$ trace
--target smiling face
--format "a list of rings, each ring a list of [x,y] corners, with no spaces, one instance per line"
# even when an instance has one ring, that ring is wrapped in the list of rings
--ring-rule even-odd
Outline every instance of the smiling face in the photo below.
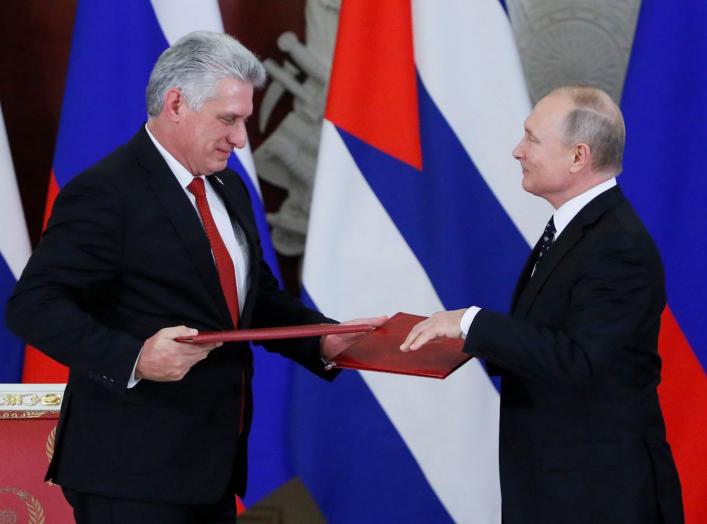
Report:
[[[174,151],[169,152],[194,175],[208,175],[225,169],[227,161],[234,148],[244,148],[247,142],[246,121],[253,111],[253,87],[249,83],[233,78],[222,79],[218,84],[215,97],[203,103],[199,111],[192,110],[182,95],[177,103],[176,112],[178,116],[174,130]]]
[[[525,122],[525,134],[513,151],[513,155],[521,164],[523,176],[523,188],[530,193],[545,199],[556,209],[573,196],[576,184],[576,174],[572,168],[575,157],[575,150],[563,143],[561,128],[564,118],[574,106],[572,102],[565,96],[554,94],[541,99]]]

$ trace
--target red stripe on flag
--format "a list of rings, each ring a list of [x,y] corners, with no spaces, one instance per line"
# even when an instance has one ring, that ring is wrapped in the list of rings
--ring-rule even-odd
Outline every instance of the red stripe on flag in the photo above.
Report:
[[[68,368],[42,353],[30,345],[26,345],[23,370],[22,383],[66,383],[68,380]]]
[[[246,510],[247,509],[241,498],[237,495],[236,494],[235,499],[237,516],[241,516]]]
[[[28,344],[25,348],[22,382],[25,383],[66,383],[68,379],[68,368],[52,359]],[[55,200],[59,192],[59,188],[52,168],[49,180],[43,227],[45,230]]]
[[[42,230],[43,231],[46,229],[48,221],[52,211],[54,203],[59,192],[59,187],[53,169],[52,169],[50,174],[48,186],[46,202],[45,203],[45,209]]]
[[[707,522],[707,506],[704,502],[707,483],[707,396],[707,377],[704,370],[695,355],[670,309],[666,307],[662,320],[662,325],[659,338],[659,349],[663,363],[662,381],[659,390],[660,399],[666,423],[667,434],[681,479],[686,522],[694,524]]]
[[[417,86],[414,60],[411,7],[409,0],[344,0],[340,12],[339,27],[330,83],[326,116],[331,122],[372,146],[418,169],[423,168],[420,141]]]

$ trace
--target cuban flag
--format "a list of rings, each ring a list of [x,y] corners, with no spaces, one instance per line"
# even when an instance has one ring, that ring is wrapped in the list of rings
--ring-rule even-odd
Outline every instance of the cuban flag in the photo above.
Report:
[[[56,149],[46,207],[48,218],[58,191],[73,177],[130,139],[146,120],[145,91],[151,70],[159,55],[180,37],[194,30],[224,31],[217,0],[128,0],[117,2],[106,0],[79,0],[77,9]],[[254,393],[256,412],[251,432],[251,447],[249,500],[255,500],[286,480],[282,464],[282,417],[268,419],[267,413],[279,413],[282,409],[284,376],[290,368],[285,359],[255,350],[255,369],[268,369],[267,378],[254,380]],[[66,369],[33,348],[28,348],[24,366],[24,382],[66,382],[68,375]],[[236,150],[228,165],[240,175],[250,189],[252,202],[262,202],[250,149]],[[6,237],[3,232],[3,257],[12,270],[2,274],[2,290],[11,289],[14,278],[25,265],[29,249],[28,242],[13,241],[13,245],[21,254],[12,258],[6,256]],[[277,275],[277,266],[262,206],[255,205],[255,211],[266,259]],[[20,237],[19,219],[6,223],[3,215],[3,231],[14,231]],[[0,212],[22,216],[7,205],[0,205]],[[3,185],[10,173],[3,167]],[[274,384],[268,383],[269,377],[279,381]],[[6,198],[6,193],[0,193],[0,198]]]
[[[319,157],[303,271],[304,285],[311,301],[330,317],[343,319],[402,311],[425,315],[476,304],[502,311],[508,309],[514,285],[523,264],[552,211],[545,202],[522,192],[520,169],[510,152],[523,133],[523,122],[531,108],[509,21],[498,0],[447,0],[443,5],[425,0],[343,0]],[[323,384],[296,370],[293,382],[291,454],[294,465],[331,523],[454,522],[500,523],[501,517],[498,453],[499,393],[478,360],[474,359],[443,381],[366,372],[345,371],[331,384]]]
[[[29,257],[31,247],[19,194],[1,107],[0,105],[0,228],[2,232],[0,239],[0,345],[2,352],[0,371],[0,383],[9,383],[18,382],[21,376],[24,350],[23,343],[10,332],[5,324],[5,305]]]
[[[707,438],[704,431],[707,426],[707,335],[704,325],[707,314],[707,214],[705,207],[707,188],[703,158],[707,141],[707,33],[707,6],[706,2],[643,0],[639,17],[623,95],[622,105],[627,129],[627,140],[621,185],[639,212],[658,245],[665,266],[668,304],[663,316],[659,348],[663,361],[662,382],[659,391],[669,439],[681,479],[687,524],[707,523]]]

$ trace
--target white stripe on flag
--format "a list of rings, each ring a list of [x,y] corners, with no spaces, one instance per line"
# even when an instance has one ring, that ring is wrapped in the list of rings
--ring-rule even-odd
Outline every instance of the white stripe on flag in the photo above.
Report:
[[[217,0],[151,0],[156,15],[161,28],[169,44],[174,44],[178,39],[192,31],[203,30],[223,32],[223,24],[219,7]]]
[[[316,180],[313,193],[313,205],[305,250],[306,255],[303,271],[305,287],[319,309],[326,314],[340,319],[404,311],[427,315],[441,308],[441,303],[425,272],[387,213],[360,173],[335,127],[329,121],[324,120]]]
[[[0,236],[0,252],[5,260],[16,279],[18,279],[30,255],[31,249],[23,209],[19,195],[16,177],[10,151],[1,104],[0,107],[0,228],[2,232]]]
[[[416,65],[424,85],[472,159],[488,185],[526,241],[531,245],[535,243],[552,211],[546,202],[525,192],[521,185],[521,169],[510,152],[523,135],[523,122],[531,110],[526,86],[509,21],[498,0],[449,0],[442,11],[438,4],[424,0],[413,0],[413,18]]]
[[[429,315],[443,307],[426,273],[359,171],[334,126],[325,120],[313,198],[313,206],[307,243],[303,278],[306,288],[318,307],[328,315],[341,319],[401,311]],[[496,391],[477,361],[473,361],[442,382],[376,373],[361,373],[363,378],[406,443],[437,495],[455,520],[468,521],[472,516],[480,522],[492,522],[500,518],[500,500],[497,452],[498,398]]]

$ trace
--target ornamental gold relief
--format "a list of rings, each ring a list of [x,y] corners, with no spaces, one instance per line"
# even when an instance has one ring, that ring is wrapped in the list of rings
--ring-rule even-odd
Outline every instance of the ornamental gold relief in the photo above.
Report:
[[[54,453],[55,440],[56,434],[56,426],[54,426],[50,432],[49,432],[45,446],[45,452],[48,460],[50,463]]]
[[[46,415],[53,414],[48,411],[13,411],[11,412],[0,412],[0,420],[19,419],[29,419],[40,418]]]
[[[42,394],[36,393],[19,393],[9,392],[0,395],[0,408],[5,407],[33,407],[37,406],[46,407],[57,407],[61,405],[62,397],[59,393],[46,393]]]
[[[29,412],[41,412],[45,419],[58,416],[63,399],[65,384],[0,384],[0,419],[34,418],[40,415],[30,415]]]
[[[641,0],[506,0],[532,103],[536,102],[554,88],[562,85],[577,84],[588,85],[605,89],[617,103],[620,99]]]
[[[27,512],[27,522],[30,524],[45,524],[45,518],[44,511],[41,504],[38,499],[28,492],[24,490],[14,487],[1,487],[0,494],[6,493],[14,495],[18,498],[25,504],[25,508]],[[5,522],[19,522],[18,517],[15,512],[11,509],[0,507],[0,521]]]

